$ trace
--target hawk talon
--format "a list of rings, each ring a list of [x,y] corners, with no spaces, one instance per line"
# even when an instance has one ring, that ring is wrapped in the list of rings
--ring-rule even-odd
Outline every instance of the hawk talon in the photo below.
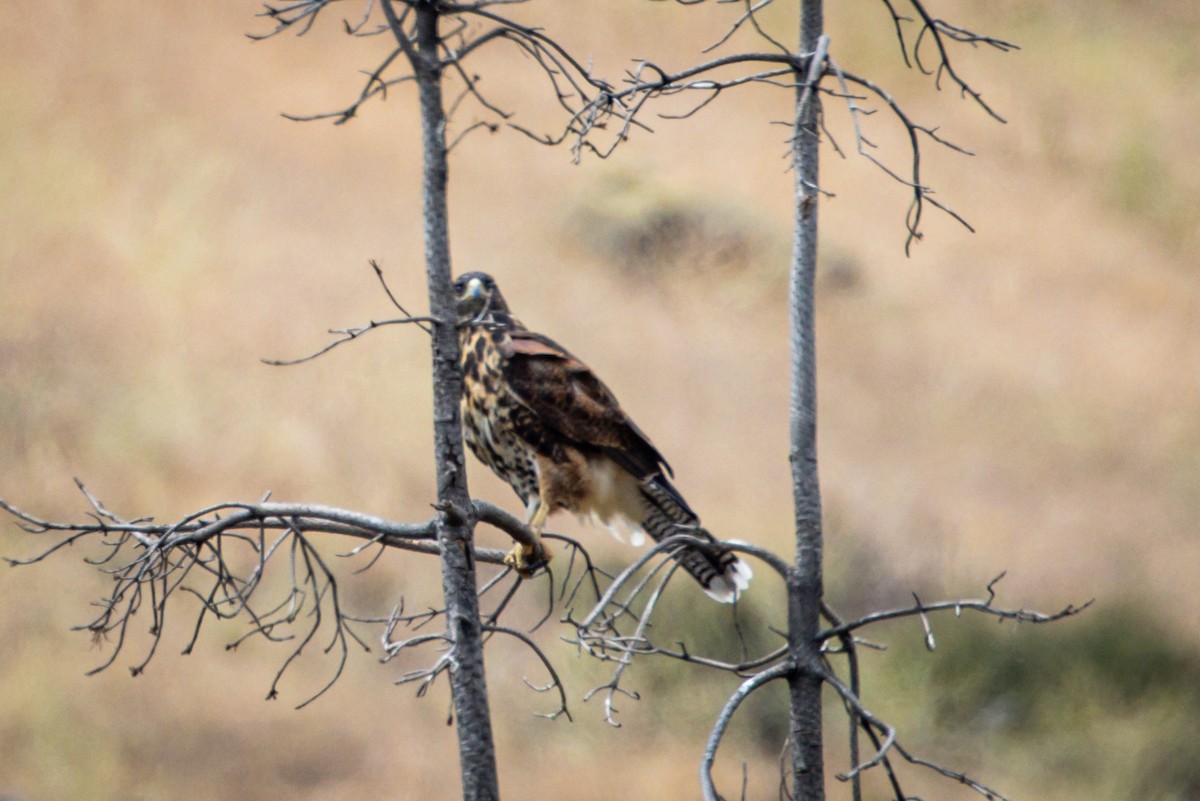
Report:
[[[505,565],[512,568],[523,578],[532,578],[539,570],[548,565],[552,557],[552,550],[539,540],[536,544],[530,545],[519,543],[505,556],[503,561]]]

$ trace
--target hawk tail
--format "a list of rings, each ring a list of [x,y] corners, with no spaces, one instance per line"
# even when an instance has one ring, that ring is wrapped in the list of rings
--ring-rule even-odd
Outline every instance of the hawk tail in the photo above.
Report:
[[[722,603],[733,603],[747,587],[752,576],[749,566],[699,524],[698,518],[686,505],[678,502],[679,494],[663,479],[653,478],[642,484],[643,515],[638,524],[657,542],[674,535],[686,534],[704,541],[704,544],[688,544],[673,552],[672,556],[701,586],[710,597]]]

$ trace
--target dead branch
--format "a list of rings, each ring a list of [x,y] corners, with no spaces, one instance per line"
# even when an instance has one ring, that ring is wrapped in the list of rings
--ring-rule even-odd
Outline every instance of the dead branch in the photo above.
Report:
[[[636,644],[644,641],[646,629],[663,591],[679,564],[672,561],[647,601],[641,614],[637,619],[637,631],[629,638],[600,637],[593,652],[593,638],[581,636],[578,642],[589,653],[604,661],[617,661],[610,682],[593,689],[584,696],[585,702],[602,690],[605,691],[605,721],[616,728],[621,726],[615,719],[613,702],[617,694],[622,694],[637,701],[638,695],[619,686],[621,679],[637,651]],[[648,584],[669,562],[662,559],[639,584],[635,594]],[[609,654],[614,649],[620,654],[615,659]]]
[[[575,56],[544,30],[521,24],[497,12],[496,7],[511,4],[514,0],[495,0],[472,3],[438,3],[439,13],[458,25],[443,35],[439,63],[427,66],[435,70],[452,69],[464,86],[458,100],[448,109],[447,118],[453,120],[462,101],[469,97],[493,120],[477,119],[464,126],[451,140],[450,150],[472,132],[483,129],[495,132],[502,124],[544,145],[568,144],[576,163],[586,151],[604,160],[637,129],[651,130],[641,117],[652,100],[700,91],[702,98],[685,111],[656,114],[661,119],[690,118],[705,108],[724,90],[759,82],[791,89],[807,74],[807,91],[822,91],[846,99],[858,154],[913,192],[905,217],[906,255],[921,237],[924,207],[930,204],[973,232],[973,228],[959,213],[938,199],[921,178],[921,138],[969,155],[969,151],[940,136],[937,128],[917,124],[881,85],[840,68],[822,52],[815,54],[796,53],[770,35],[758,21],[758,14],[773,0],[740,0],[741,12],[720,38],[703,51],[708,53],[726,46],[740,30],[748,29],[772,51],[727,54],[677,71],[668,71],[646,59],[638,59],[618,87],[594,73],[585,60]],[[557,133],[534,133],[488,100],[477,90],[478,76],[469,74],[464,65],[476,52],[501,41],[517,47],[542,71],[567,119]],[[902,15],[892,0],[882,0],[892,20],[905,64],[933,77],[939,88],[943,76],[998,122],[1004,120],[960,74],[951,58],[950,43],[1010,52],[1017,46],[1008,41],[976,33],[930,14],[921,0],[907,0],[915,16]],[[414,45],[416,33],[409,15],[412,3],[403,1],[398,14],[391,3],[370,1],[357,24],[345,23],[347,33],[359,36],[377,7],[385,18],[370,34],[392,29],[398,42],[369,73],[357,98],[345,108],[314,115],[284,115],[298,121],[329,119],[340,125],[355,117],[363,104],[373,99],[385,99],[389,87],[412,81],[420,64]],[[865,133],[861,118],[871,112],[857,103],[847,84],[854,83],[883,103],[905,128],[911,148],[907,178],[884,162]],[[300,0],[278,8],[268,6],[263,13],[277,26],[259,39],[291,30],[303,35],[331,0]],[[833,75],[841,86],[837,93],[820,85],[825,75]],[[404,54],[411,71],[395,74],[399,55]],[[469,36],[467,20],[483,22],[484,29]],[[366,332],[362,328],[333,331],[347,338]],[[912,24],[919,26],[911,39],[905,31]],[[704,0],[683,0],[682,5],[698,5]],[[779,80],[789,75],[798,76],[792,81]]]
[[[330,506],[262,501],[254,503],[226,502],[209,506],[165,524],[146,518],[127,520],[116,515],[77,481],[90,509],[87,522],[56,522],[36,516],[0,499],[0,505],[28,534],[59,537],[32,557],[5,559],[13,566],[37,564],[85,539],[98,545],[102,554],[85,559],[113,578],[110,591],[96,605],[99,611],[91,620],[77,627],[99,640],[113,639],[113,649],[92,674],[110,667],[125,649],[138,611],[150,615],[150,644],[130,671],[140,675],[160,647],[168,612],[179,606],[169,600],[178,593],[199,601],[199,610],[183,653],[191,653],[206,619],[246,618],[250,628],[226,647],[232,649],[255,635],[276,643],[291,642],[294,646],[273,679],[267,698],[276,698],[283,674],[308,647],[319,642],[323,653],[337,655],[330,679],[299,706],[306,705],[327,691],[343,672],[352,643],[369,650],[356,626],[386,622],[385,649],[389,659],[405,647],[446,638],[444,634],[423,635],[395,644],[389,639],[398,624],[418,629],[445,613],[437,609],[405,616],[402,603],[389,619],[378,619],[352,613],[343,606],[336,572],[310,535],[329,534],[361,539],[363,543],[336,557],[351,560],[371,547],[437,555],[436,517],[417,523],[404,523]],[[485,501],[476,501],[468,512],[472,520],[488,523],[527,545],[535,540],[521,520]],[[288,579],[282,595],[263,588],[267,565],[279,562]],[[472,556],[479,562],[502,566],[505,551],[476,547]],[[518,579],[488,617],[488,624],[500,630],[498,619],[522,582]],[[478,590],[481,596],[512,572],[506,567]],[[431,680],[445,667],[437,664],[421,675]],[[438,514],[462,516],[463,512],[446,509]],[[573,543],[572,554],[583,552]],[[590,558],[577,560],[590,566]]]
[[[994,605],[996,584],[1007,574],[1002,572],[987,584],[987,597],[983,599],[963,599],[943,601],[929,604],[921,603],[919,599],[913,606],[868,614],[858,619],[830,627],[818,633],[818,640],[823,642],[831,638],[850,633],[873,623],[907,617],[922,616],[930,612],[953,610],[957,617],[965,610],[974,611],[1004,619],[1039,624],[1052,622],[1077,615],[1092,605],[1094,598],[1080,605],[1069,604],[1060,610],[1049,614],[1027,609],[1006,609]],[[932,643],[932,633],[927,632],[926,643]]]
[[[362,326],[340,329],[330,329],[328,333],[337,335],[337,338],[325,346],[305,356],[289,359],[260,359],[264,363],[271,366],[293,366],[313,360],[341,345],[359,338],[367,333],[389,325],[404,324],[414,324],[428,335],[432,333],[430,325],[440,323],[437,318],[430,316],[417,316],[410,314],[397,299],[389,286],[377,261],[372,259],[369,263],[382,288],[392,305],[402,313],[405,317],[379,321],[373,320]]]
[[[685,533],[661,541],[615,577],[591,611],[580,621],[574,621],[568,613],[564,621],[576,627],[576,638],[571,640],[592,657],[615,665],[611,680],[590,690],[585,699],[604,693],[605,721],[618,727],[616,701],[621,696],[638,701],[640,694],[622,685],[621,678],[636,657],[661,656],[747,677],[716,721],[702,765],[705,798],[718,798],[711,782],[711,764],[735,710],[750,693],[771,680],[788,675],[793,668],[785,646],[737,663],[696,655],[681,641],[666,647],[653,643],[648,634],[653,625],[653,614],[672,574],[660,575],[665,567],[672,566],[671,552],[682,544],[699,542]],[[965,774],[914,755],[900,744],[896,727],[869,711],[862,703],[857,650],[859,645],[873,645],[854,636],[856,631],[870,624],[910,616],[921,620],[926,644],[932,648],[934,641],[929,614],[949,610],[971,610],[1005,619],[1044,624],[1077,614],[1092,604],[1072,605],[1050,614],[1024,609],[1009,609],[995,605],[996,586],[1004,576],[1003,572],[987,584],[987,598],[924,603],[915,593],[913,606],[873,613],[845,623],[827,604],[821,610],[831,625],[819,633],[815,641],[825,644],[825,653],[846,655],[850,679],[845,683],[827,663],[812,668],[840,697],[848,715],[851,767],[836,778],[851,783],[856,801],[862,798],[861,776],[869,770],[882,767],[896,800],[906,800],[895,765],[897,759],[935,771],[967,786],[986,797],[1004,799],[1000,793]],[[761,558],[786,579],[791,569],[781,559],[752,546],[729,542],[732,549]],[[864,732],[874,746],[873,754],[864,759],[858,755],[858,731]],[[841,642],[838,651],[828,647],[831,639]],[[628,620],[634,628],[629,634],[621,632]]]
[[[940,145],[965,155],[974,154],[941,136],[936,128],[925,127],[914,122],[888,92],[871,80],[847,72],[831,62],[831,67],[841,86],[840,97],[846,101],[852,123],[857,152],[894,180],[912,190],[914,196],[904,219],[908,235],[905,245],[906,255],[910,254],[912,244],[922,237],[920,228],[924,206],[927,202],[946,214],[973,233],[975,229],[957,212],[933,197],[933,189],[921,183],[921,136],[926,137]],[[854,83],[866,89],[882,101],[903,126],[910,143],[910,178],[905,178],[872,153],[876,146],[864,133],[860,117],[870,113],[856,102],[863,97],[851,93],[847,83]]]
[[[1000,39],[979,34],[932,16],[925,7],[923,0],[908,0],[919,18],[921,23],[911,48],[912,62],[922,73],[935,77],[935,85],[940,89],[941,78],[944,74],[958,87],[961,95],[972,100],[990,116],[1002,123],[1006,121],[982,99],[981,93],[972,88],[956,71],[947,49],[946,39],[973,46],[984,45],[1005,53],[1019,49],[1017,45]],[[923,41],[930,40],[936,53],[936,65],[927,68],[921,55]],[[904,38],[900,30],[900,23],[903,18],[898,18],[890,3],[885,0],[896,24],[902,50],[905,50]],[[909,63],[907,54],[905,60]]]
[[[766,669],[743,682],[729,699],[718,716],[707,741],[701,763],[701,782],[705,801],[720,801],[721,797],[716,790],[712,775],[712,768],[715,761],[717,750],[734,715],[742,703],[757,690],[775,680],[786,677],[795,667],[789,663],[783,662]]]
[[[995,586],[1006,576],[1003,572],[986,584],[987,597],[983,599],[969,599],[926,604],[914,593],[914,606],[870,614],[846,623],[825,603],[821,612],[833,625],[819,633],[817,640],[826,644],[836,637],[842,644],[839,652],[847,656],[850,682],[845,684],[827,663],[824,668],[822,678],[838,693],[846,709],[851,725],[849,739],[852,765],[850,771],[836,775],[839,780],[852,782],[855,799],[861,796],[860,776],[867,770],[879,766],[884,768],[896,801],[905,801],[908,797],[902,789],[890,755],[893,750],[910,764],[925,767],[965,785],[986,798],[1007,801],[1003,795],[963,773],[949,769],[930,761],[914,756],[900,744],[895,727],[869,712],[862,703],[859,682],[857,647],[862,642],[853,636],[854,631],[876,622],[907,617],[917,617],[921,620],[926,648],[934,649],[934,637],[927,613],[953,609],[959,616],[963,610],[972,610],[994,616],[1001,620],[1010,619],[1021,622],[1048,623],[1078,614],[1092,604],[1091,600],[1080,606],[1069,605],[1055,614],[1047,614],[1025,609],[1006,609],[995,606]],[[875,755],[862,762],[858,761],[857,733],[860,729],[867,734],[875,748]]]
[[[524,633],[510,628],[486,623],[483,627],[484,632],[492,634],[499,633],[513,637],[521,642],[536,655],[550,677],[550,682],[546,685],[534,685],[526,679],[525,684],[535,691],[544,693],[553,689],[557,691],[560,705],[557,709],[549,713],[538,713],[538,716],[553,720],[564,714],[569,721],[573,719],[568,708],[566,690],[564,685],[553,665],[540,646]]]

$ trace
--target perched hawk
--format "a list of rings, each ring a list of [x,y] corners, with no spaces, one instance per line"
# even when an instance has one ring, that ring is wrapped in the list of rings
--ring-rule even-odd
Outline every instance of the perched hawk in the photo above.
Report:
[[[624,412],[612,392],[584,364],[551,339],[528,330],[513,316],[492,277],[476,271],[462,275],[454,282],[462,368],[465,381],[462,408],[466,442],[476,457],[511,485],[526,507],[526,523],[539,536],[549,515],[560,509],[594,516],[606,524],[626,523],[658,540],[677,534],[688,534],[705,541],[704,545],[690,545],[675,552],[674,557],[717,601],[732,602],[748,584],[752,571],[699,524],[698,518],[668,478],[672,470],[650,440]],[[504,561],[528,576],[549,556],[535,548],[518,545]]]

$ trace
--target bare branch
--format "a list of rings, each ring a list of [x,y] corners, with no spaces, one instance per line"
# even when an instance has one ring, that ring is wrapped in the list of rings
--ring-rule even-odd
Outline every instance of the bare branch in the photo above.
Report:
[[[721,38],[711,45],[703,49],[701,52],[708,53],[719,48],[731,39],[745,23],[749,22],[759,36],[774,46],[781,52],[787,53],[791,52],[787,47],[772,37],[759,25],[756,15],[758,11],[771,4],[775,0],[760,0],[756,3],[752,3],[751,0],[743,0],[746,10],[731,26]],[[704,0],[695,0],[697,1],[683,4],[695,4]]]
[[[924,632],[924,643],[928,651],[933,652],[936,648],[936,641],[931,628],[928,617],[926,614],[919,597],[916,592],[912,593],[916,606],[920,609],[919,616]]]
[[[844,632],[839,637],[842,649],[847,658],[849,671],[849,692],[856,698],[861,697],[859,666],[856,644],[852,635]],[[859,745],[858,732],[861,720],[858,710],[843,698],[849,721],[848,739],[850,764],[852,769],[859,764]],[[841,618],[822,600],[821,609],[822,614],[834,626],[842,624]],[[861,777],[856,774],[851,777],[853,801],[862,801]],[[892,778],[898,801],[904,801],[904,794],[900,789],[889,766],[888,775]],[[883,750],[877,742],[877,750]]]
[[[308,355],[291,359],[259,359],[265,364],[272,366],[293,366],[313,360],[341,345],[358,338],[365,334],[388,325],[403,324],[416,324],[426,330],[421,324],[439,322],[436,318],[425,316],[419,317],[409,317],[378,321],[369,321],[366,325],[357,327],[341,329],[329,329],[328,333],[337,335],[337,339],[327,345]]]
[[[897,12],[892,0],[882,0],[890,15],[894,25],[895,33],[899,43],[901,53],[906,67],[911,68],[912,65],[909,58],[908,49],[904,36],[903,26],[902,23],[911,22],[911,18],[902,16]]]
[[[982,44],[1003,52],[1008,52],[1019,49],[1015,44],[996,38],[980,35],[931,16],[926,9],[923,0],[908,0],[922,23],[912,46],[913,61],[923,73],[934,76],[939,89],[942,74],[946,74],[959,89],[962,96],[969,97],[991,117],[1002,123],[1007,122],[982,99],[981,93],[972,88],[956,71],[948,54],[945,38],[975,46]],[[937,55],[937,64],[932,68],[925,67],[921,55],[922,42],[927,38],[932,42]],[[899,31],[899,22],[891,5],[887,4]]]
[[[909,763],[927,768],[945,777],[964,785],[990,801],[1009,801],[1008,797],[998,791],[983,784],[960,772],[949,769],[925,759],[913,755],[898,742],[893,745],[895,749]]]
[[[649,597],[641,614],[638,618],[636,632],[625,641],[634,647],[626,647],[619,640],[615,641],[610,637],[592,638],[584,635],[581,628],[579,642],[588,652],[604,661],[612,661],[607,652],[615,642],[619,655],[615,660],[617,664],[610,682],[593,689],[584,696],[585,702],[601,690],[605,690],[605,721],[614,727],[620,727],[614,716],[616,712],[613,702],[618,692],[637,701],[637,694],[621,688],[620,680],[637,650],[636,644],[644,642],[646,629],[649,625],[654,610],[666,585],[678,567],[678,563],[672,561],[669,568]],[[631,595],[636,595],[668,562],[664,559],[645,577]],[[594,638],[599,644],[599,648],[592,647]]]
[[[754,692],[772,681],[786,677],[795,667],[787,662],[783,662],[766,669],[743,682],[726,703],[716,721],[707,741],[701,764],[701,783],[705,801],[720,801],[721,797],[717,792],[713,781],[712,770],[718,748],[731,720],[739,707]]]
[[[538,539],[525,523],[514,515],[491,503],[475,498],[472,502],[475,514],[479,522],[487,523],[508,534],[518,543],[528,546],[534,546]]]
[[[483,631],[491,633],[502,633],[517,639],[527,646],[540,660],[550,677],[550,684],[543,686],[534,685],[526,680],[527,686],[538,692],[546,692],[552,689],[557,690],[560,702],[559,708],[550,713],[539,713],[538,717],[544,717],[551,720],[557,719],[561,715],[565,715],[569,721],[573,719],[568,708],[565,687],[549,659],[544,652],[532,639],[522,632],[510,628],[489,624],[484,624]]]
[[[915,606],[872,613],[852,621],[825,629],[818,634],[818,640],[823,641],[851,632],[870,624],[893,619],[923,615],[929,612],[953,610],[959,616],[963,610],[972,610],[1000,618],[1038,624],[1052,622],[1077,615],[1092,605],[1094,598],[1078,606],[1071,604],[1056,612],[1049,614],[1027,609],[1006,609],[994,606],[994,586],[1004,576],[1003,572],[987,585],[989,596],[985,599],[963,599],[924,604],[918,600]]]
[[[285,113],[281,116],[293,121],[304,122],[333,118],[335,125],[341,125],[355,117],[360,106],[377,95],[386,100],[388,90],[391,86],[414,80],[416,76],[408,75],[385,80],[382,75],[392,65],[396,58],[404,52],[402,48],[396,48],[372,71],[367,74],[367,80],[357,100],[347,107],[339,111],[302,116]]]
[[[373,270],[385,293],[394,307],[408,318],[413,318],[413,315],[399,302],[384,278],[383,271],[381,267],[375,259],[371,259],[369,263]],[[414,322],[427,333],[431,333],[431,329],[414,319]]]
[[[837,76],[842,89],[842,96],[847,102],[855,134],[857,152],[870,161],[891,178],[913,190],[913,198],[906,216],[906,227],[908,234],[905,245],[905,255],[910,254],[912,244],[921,238],[920,226],[924,204],[929,203],[944,212],[973,233],[975,229],[959,214],[933,197],[933,190],[921,183],[921,161],[920,136],[924,135],[938,144],[965,155],[974,155],[969,151],[940,136],[937,128],[930,128],[914,123],[889,93],[871,80],[854,75],[843,70],[831,61],[830,65]],[[904,178],[874,155],[872,151],[876,146],[863,134],[859,117],[869,113],[855,102],[861,97],[851,94],[847,82],[858,84],[883,101],[904,127],[910,141],[911,163],[911,178]]]
[[[264,3],[264,10],[258,15],[269,18],[277,25],[274,29],[265,34],[246,34],[251,40],[260,40],[269,38],[298,26],[297,35],[302,36],[311,29],[321,11],[336,0],[297,0],[278,7]]]
[[[871,713],[863,706],[858,685],[858,672],[855,642],[848,631],[854,624],[844,624],[828,606],[823,606],[822,613],[834,624],[832,629],[842,641],[844,651],[850,659],[850,686],[845,685],[827,665],[821,677],[840,695],[847,709],[853,728],[850,735],[852,762],[852,768],[849,772],[836,775],[839,780],[853,782],[856,800],[860,794],[860,777],[862,773],[881,764],[886,773],[896,801],[905,801],[909,797],[903,792],[888,754],[892,751],[900,754],[908,763],[928,768],[967,786],[991,801],[997,799],[1007,801],[1005,796],[960,772],[951,770],[924,759],[914,756],[898,742],[896,728]],[[872,757],[863,762],[858,762],[855,734],[859,726],[869,736],[876,750]],[[993,586],[1002,578],[1002,574],[988,584],[989,595],[988,604],[994,599]],[[925,610],[932,608],[917,600],[917,606]]]
[[[824,681],[834,688],[855,714],[865,728],[876,727],[884,736],[882,743],[878,743],[875,755],[866,761],[854,766],[848,774],[839,774],[837,778],[843,781],[848,781],[855,778],[861,773],[883,762],[896,740],[896,732],[894,728],[881,720],[867,710],[862,704],[856,693],[840,681],[832,671],[826,670],[822,677]]]
[[[371,321],[366,325],[353,328],[337,329],[330,329],[329,333],[338,335],[337,339],[320,349],[308,355],[289,360],[261,359],[263,363],[272,366],[292,366],[313,360],[341,345],[358,338],[369,332],[388,325],[401,324],[414,324],[427,334],[431,334],[431,329],[428,324],[435,324],[439,322],[437,318],[429,316],[412,316],[397,299],[385,280],[382,269],[376,260],[372,259],[369,263],[389,300],[406,317],[380,321]]]
[[[6,560],[13,565],[33,564],[82,539],[93,538],[106,549],[103,558],[90,560],[114,578],[108,596],[96,604],[100,612],[91,621],[77,627],[98,639],[116,636],[112,652],[92,673],[111,667],[126,646],[132,618],[149,605],[151,642],[142,659],[131,668],[135,675],[143,671],[159,647],[171,596],[180,591],[201,603],[185,652],[192,650],[206,616],[227,620],[245,614],[251,623],[249,631],[226,646],[233,649],[250,636],[261,636],[276,643],[292,640],[295,644],[272,682],[267,698],[275,698],[281,677],[304,650],[326,631],[322,652],[337,655],[330,679],[300,705],[309,703],[329,689],[343,672],[351,642],[368,649],[353,624],[374,621],[350,614],[342,605],[336,574],[308,536],[320,532],[364,539],[364,544],[342,556],[351,559],[371,545],[437,555],[436,518],[419,523],[400,523],[349,510],[319,505],[270,502],[217,504],[189,514],[174,522],[127,521],[112,513],[79,482],[92,511],[89,522],[63,523],[42,519],[0,499],[0,508],[12,515],[23,529],[41,535],[62,534],[58,541],[31,558]],[[281,597],[262,605],[260,587],[268,563],[281,549],[287,554],[288,588]],[[484,503],[481,516],[526,540],[533,536],[519,521]],[[501,550],[475,548],[476,561],[500,565],[506,553]],[[302,620],[306,619],[301,636],[277,634]],[[509,573],[507,568],[478,592],[483,593]],[[250,562],[229,552],[235,546],[252,556]],[[493,625],[507,601],[507,596],[492,614]],[[431,614],[407,618],[410,622],[439,615],[436,609]]]

